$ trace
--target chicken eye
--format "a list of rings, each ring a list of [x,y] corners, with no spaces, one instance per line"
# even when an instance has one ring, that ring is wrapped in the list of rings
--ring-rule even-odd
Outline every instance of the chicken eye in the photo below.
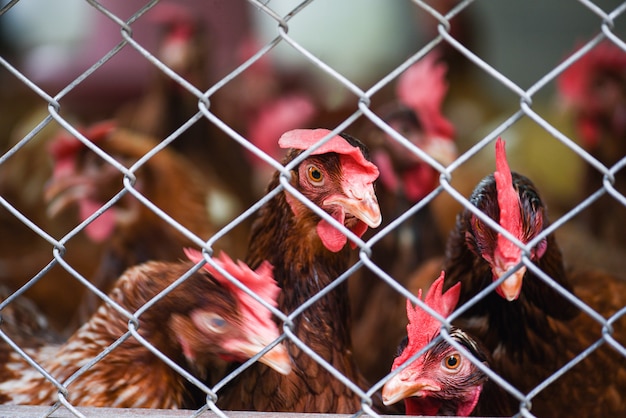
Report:
[[[456,370],[460,367],[461,363],[461,356],[457,353],[453,353],[445,358],[442,363],[445,368],[452,371]]]
[[[212,313],[203,315],[202,320],[202,325],[208,330],[218,334],[224,333],[226,330],[227,321],[221,316],[217,314]]]
[[[312,182],[316,184],[322,184],[324,178],[323,174],[319,168],[313,165],[308,165],[307,170],[308,179]]]

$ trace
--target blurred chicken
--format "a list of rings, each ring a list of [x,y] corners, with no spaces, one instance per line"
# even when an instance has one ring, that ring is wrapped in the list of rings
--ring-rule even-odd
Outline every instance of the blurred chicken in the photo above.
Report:
[[[223,368],[223,362],[242,361],[254,356],[279,337],[279,332],[271,317],[271,312],[208,264],[194,272],[146,310],[137,312],[182,276],[194,268],[194,264],[202,260],[202,254],[192,250],[186,250],[190,260],[174,263],[150,262],[128,269],[117,282],[109,296],[116,305],[138,318],[137,331],[139,335],[177,365],[205,379]],[[89,321],[63,345],[48,345],[24,351],[59,382],[67,385],[67,398],[73,405],[130,408],[181,408],[190,402],[186,379],[154,354],[144,344],[129,333],[133,322],[112,305],[104,303]],[[1,346],[4,362],[1,366],[0,402],[16,404],[53,404],[58,399],[58,389],[9,347]],[[274,307],[279,290],[271,274],[271,266],[265,262],[254,272],[241,262],[235,263],[225,255],[213,260],[223,269]],[[283,345],[278,345],[258,360],[283,374],[290,373],[290,362]],[[87,366],[93,359],[110,349],[108,353],[91,366]]]
[[[469,352],[470,356],[460,351],[443,339],[437,340],[443,323],[419,307],[412,308],[411,302],[407,300],[406,309],[409,322],[407,326],[407,335],[399,348],[399,353],[392,366],[392,371],[403,365],[421,350],[426,350],[406,368],[386,382],[382,393],[384,404],[392,404],[404,399],[407,415],[502,416],[511,415],[500,387],[488,380],[488,376],[476,366],[476,362],[489,366],[489,357],[485,349],[469,335],[460,329],[453,327],[448,331],[451,338]],[[443,317],[449,317],[457,304],[461,286],[460,282],[443,293],[444,272],[432,285],[425,298],[424,303]],[[417,296],[421,300],[421,289]]]
[[[623,347],[626,342],[626,317],[614,315],[626,306],[626,282],[600,271],[569,271],[565,269],[560,250],[552,234],[534,243],[525,257],[522,249],[486,224],[480,217],[467,209],[459,214],[456,228],[449,237],[444,267],[446,272],[445,287],[449,288],[459,282],[463,284],[458,305],[462,306],[496,280],[500,281],[494,292],[488,293],[464,313],[455,325],[477,337],[487,347],[493,358],[493,368],[526,395],[578,355],[604,337],[607,330]],[[564,416],[623,416],[626,412],[626,401],[621,394],[626,393],[626,357],[605,342],[553,382],[532,397],[527,406],[533,415],[541,417]],[[525,245],[536,238],[549,224],[546,209],[533,183],[522,175],[510,172],[502,140],[496,142],[496,172],[479,183],[469,199],[472,204]],[[583,311],[564,295],[571,292],[605,319],[611,319],[610,330],[603,329],[603,324]],[[534,271],[535,266],[549,276],[550,283]],[[511,407],[517,410],[522,402],[511,398]]]
[[[92,261],[97,267],[93,275],[85,275],[94,285],[106,292],[114,281],[130,266],[151,260],[176,261],[183,255],[182,248],[191,245],[191,241],[167,223],[130,193],[126,193],[114,205],[85,227],[84,232],[92,240],[102,244],[102,250],[94,255]],[[81,142],[68,134],[61,134],[49,145],[54,163],[53,175],[45,190],[48,213],[52,218],[70,207],[78,206],[78,215],[81,222],[98,210],[124,188],[123,175],[117,168],[105,161]],[[180,156],[165,149],[148,160],[133,173],[136,177],[135,189],[161,210],[202,239],[207,240],[215,230],[207,211],[207,201],[211,210],[218,210],[210,203],[212,191],[221,187],[214,179],[206,179]],[[151,138],[122,129],[117,129],[113,123],[106,122],[92,126],[84,132],[86,137],[126,168],[134,164],[156,145]],[[87,319],[99,304],[98,298],[89,291],[78,311],[80,324]],[[228,249],[228,243],[224,243],[222,248]]]
[[[431,54],[415,64],[402,74],[396,88],[397,101],[381,109],[384,121],[406,139],[445,166],[451,163],[457,155],[454,141],[454,128],[441,112],[447,88],[445,79],[446,65],[439,61],[436,55]],[[389,341],[399,342],[404,334],[405,314],[401,304],[403,297],[369,270],[363,270],[350,280],[350,293],[354,323],[352,338],[360,343],[355,348],[355,357],[365,376],[372,381],[378,380],[387,374],[393,360],[395,352]],[[373,160],[380,170],[380,178],[377,184],[377,194],[385,227],[423,199],[439,185],[439,172],[390,136],[382,131],[377,130],[370,135],[369,142]],[[429,272],[426,281],[411,285],[409,280],[415,280],[413,273],[427,260],[444,255],[444,240],[431,205],[427,204],[373,246],[371,259],[379,267],[406,287],[410,286],[423,287],[431,283],[433,275]],[[436,265],[435,272],[440,270],[440,265]]]
[[[347,236],[324,220],[288,191],[280,190],[260,210],[252,231],[247,262],[254,268],[267,259],[274,267],[274,276],[282,290],[278,303],[279,309],[288,315],[329,286],[350,267],[350,255]],[[290,185],[311,202],[359,237],[370,227],[376,227],[382,222],[373,186],[379,170],[368,159],[367,150],[361,142],[343,133],[330,139],[291,169]],[[291,375],[283,376],[263,366],[254,367],[247,373],[236,378],[233,386],[219,396],[218,405],[223,409],[242,410],[335,413],[355,413],[361,409],[360,397],[337,379],[296,344],[288,340],[286,345],[294,365]],[[362,387],[366,386],[357,370],[352,354],[347,286],[343,281],[293,318],[291,330],[298,339],[339,372]],[[330,133],[327,129],[301,130],[288,131],[280,137],[279,146],[289,150],[282,164],[288,164]],[[272,193],[280,184],[280,173],[276,172],[267,190]]]
[[[203,117],[184,131],[171,143],[171,147],[195,165],[196,169],[211,177],[217,177],[224,186],[221,198],[224,205],[229,205],[228,221],[232,219],[255,201],[251,185],[252,172],[244,157],[244,148]],[[201,18],[182,4],[174,2],[160,2],[145,17],[160,29],[160,39],[155,56],[172,71],[199,90],[204,92],[208,88],[211,69],[210,62],[212,51],[209,34]],[[161,70],[155,69],[154,78],[141,98],[120,107],[115,116],[119,126],[151,136],[161,141],[178,129],[200,110],[198,97]],[[210,111],[215,111],[211,105]]]
[[[609,41],[603,41],[588,52],[563,72],[558,80],[558,88],[562,102],[571,112],[575,127],[575,134],[584,149],[609,169],[613,167],[626,157],[626,52]],[[619,220],[626,218],[626,207],[624,196],[626,192],[626,172],[623,168],[614,174],[613,186],[621,196],[621,202],[607,192],[581,214],[583,221],[593,236],[610,245],[616,245],[623,249],[626,248],[626,224]],[[581,193],[583,197],[587,197],[602,187],[603,174],[590,165],[586,164]]]

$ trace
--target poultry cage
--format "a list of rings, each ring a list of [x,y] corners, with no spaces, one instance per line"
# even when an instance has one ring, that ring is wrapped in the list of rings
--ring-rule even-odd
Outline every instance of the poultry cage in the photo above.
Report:
[[[5,0],[0,3],[1,142],[0,169],[2,379],[0,383],[0,416],[301,416],[381,416],[392,415],[617,416],[626,414],[626,165],[626,3],[612,1],[352,0],[304,0],[66,1]],[[318,191],[337,188],[362,197],[371,188],[377,196],[365,215],[329,209],[347,197],[320,197],[298,187],[304,178]],[[242,355],[231,332],[258,344]],[[336,153],[335,165],[323,163],[326,153]]]

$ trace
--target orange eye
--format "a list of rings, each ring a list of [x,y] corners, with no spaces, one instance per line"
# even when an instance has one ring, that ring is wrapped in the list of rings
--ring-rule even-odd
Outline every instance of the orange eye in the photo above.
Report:
[[[320,169],[313,165],[311,165],[307,167],[307,174],[310,181],[314,183],[320,184],[323,182],[324,178],[323,174]]]
[[[450,370],[455,370],[459,368],[461,364],[461,356],[457,353],[453,353],[445,358],[442,363],[444,367]]]

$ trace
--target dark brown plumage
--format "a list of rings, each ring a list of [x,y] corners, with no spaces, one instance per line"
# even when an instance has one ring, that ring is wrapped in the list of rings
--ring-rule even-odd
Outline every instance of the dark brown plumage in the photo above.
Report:
[[[268,311],[257,302],[254,307],[242,292],[211,268],[200,268],[145,311],[136,313],[143,306],[183,275],[194,268],[194,262],[185,261],[176,263],[150,262],[129,269],[117,282],[109,297],[120,307],[139,317],[138,333],[157,349],[179,366],[200,378],[217,379],[223,370],[226,361],[241,361],[253,356],[280,335]],[[45,344],[25,351],[52,376],[67,387],[69,401],[74,405],[107,407],[164,408],[182,408],[190,403],[190,392],[185,379],[131,335],[73,381],[67,383],[74,373],[108,348],[129,331],[129,318],[107,304],[103,304],[89,321],[62,345]],[[1,345],[3,360],[1,367],[0,402],[16,404],[53,404],[57,399],[57,388],[7,346]],[[266,288],[264,300],[274,306],[278,289],[271,275],[271,268],[265,264],[254,272],[222,256],[215,261],[231,274],[255,290]],[[284,373],[289,373],[290,363],[283,346],[278,346],[259,359]],[[2,327],[10,337],[13,332]]]
[[[602,337],[602,327],[583,311],[579,309],[529,268],[524,266],[464,313],[455,325],[475,335],[492,354],[495,369],[524,393],[528,393],[573,358]],[[620,394],[626,393],[626,358],[605,343],[583,361],[531,399],[531,412],[537,416],[620,416],[626,412],[626,403]],[[520,250],[467,209],[458,215],[456,228],[449,237],[445,266],[447,287],[462,282],[459,307],[510,269],[515,269],[522,258]],[[509,170],[507,165],[495,173],[503,181],[499,186],[493,175],[487,176],[475,189],[469,200],[481,211],[501,224],[522,242],[527,244],[549,225],[546,209],[534,185],[528,178],[513,172],[508,181],[503,174]],[[602,272],[569,271],[565,268],[559,248],[553,236],[549,235],[531,250],[529,260],[566,291],[574,294],[606,319],[626,305],[626,283]],[[626,340],[625,325],[626,319],[616,320],[614,337],[623,344]],[[521,214],[519,229],[515,232],[506,227],[507,218]],[[506,204],[497,201],[508,189],[514,191]],[[511,399],[513,408],[519,408],[519,401]]]
[[[279,309],[289,314],[316,295],[348,269],[350,256],[345,237],[287,192],[281,191],[261,208],[251,234],[247,262],[254,267],[263,260],[268,260],[274,267],[274,275],[282,291],[279,300]],[[374,165],[365,160],[368,153],[359,141],[346,135],[336,137],[292,169],[290,184],[321,208],[359,236],[369,226],[377,226],[381,220],[372,185],[378,173]],[[361,409],[359,397],[292,342],[286,342],[288,350],[294,364],[293,372],[288,376],[282,376],[265,367],[256,367],[237,378],[235,387],[219,394],[218,404],[221,408],[266,411],[353,413]],[[352,358],[346,283],[344,281],[294,318],[292,332],[311,349],[352,381],[360,383],[360,377]],[[281,137],[280,146],[287,148],[300,148],[290,150],[283,164],[288,163],[330,132],[324,129],[290,131]],[[268,187],[269,192],[279,186],[279,176],[277,172]]]

